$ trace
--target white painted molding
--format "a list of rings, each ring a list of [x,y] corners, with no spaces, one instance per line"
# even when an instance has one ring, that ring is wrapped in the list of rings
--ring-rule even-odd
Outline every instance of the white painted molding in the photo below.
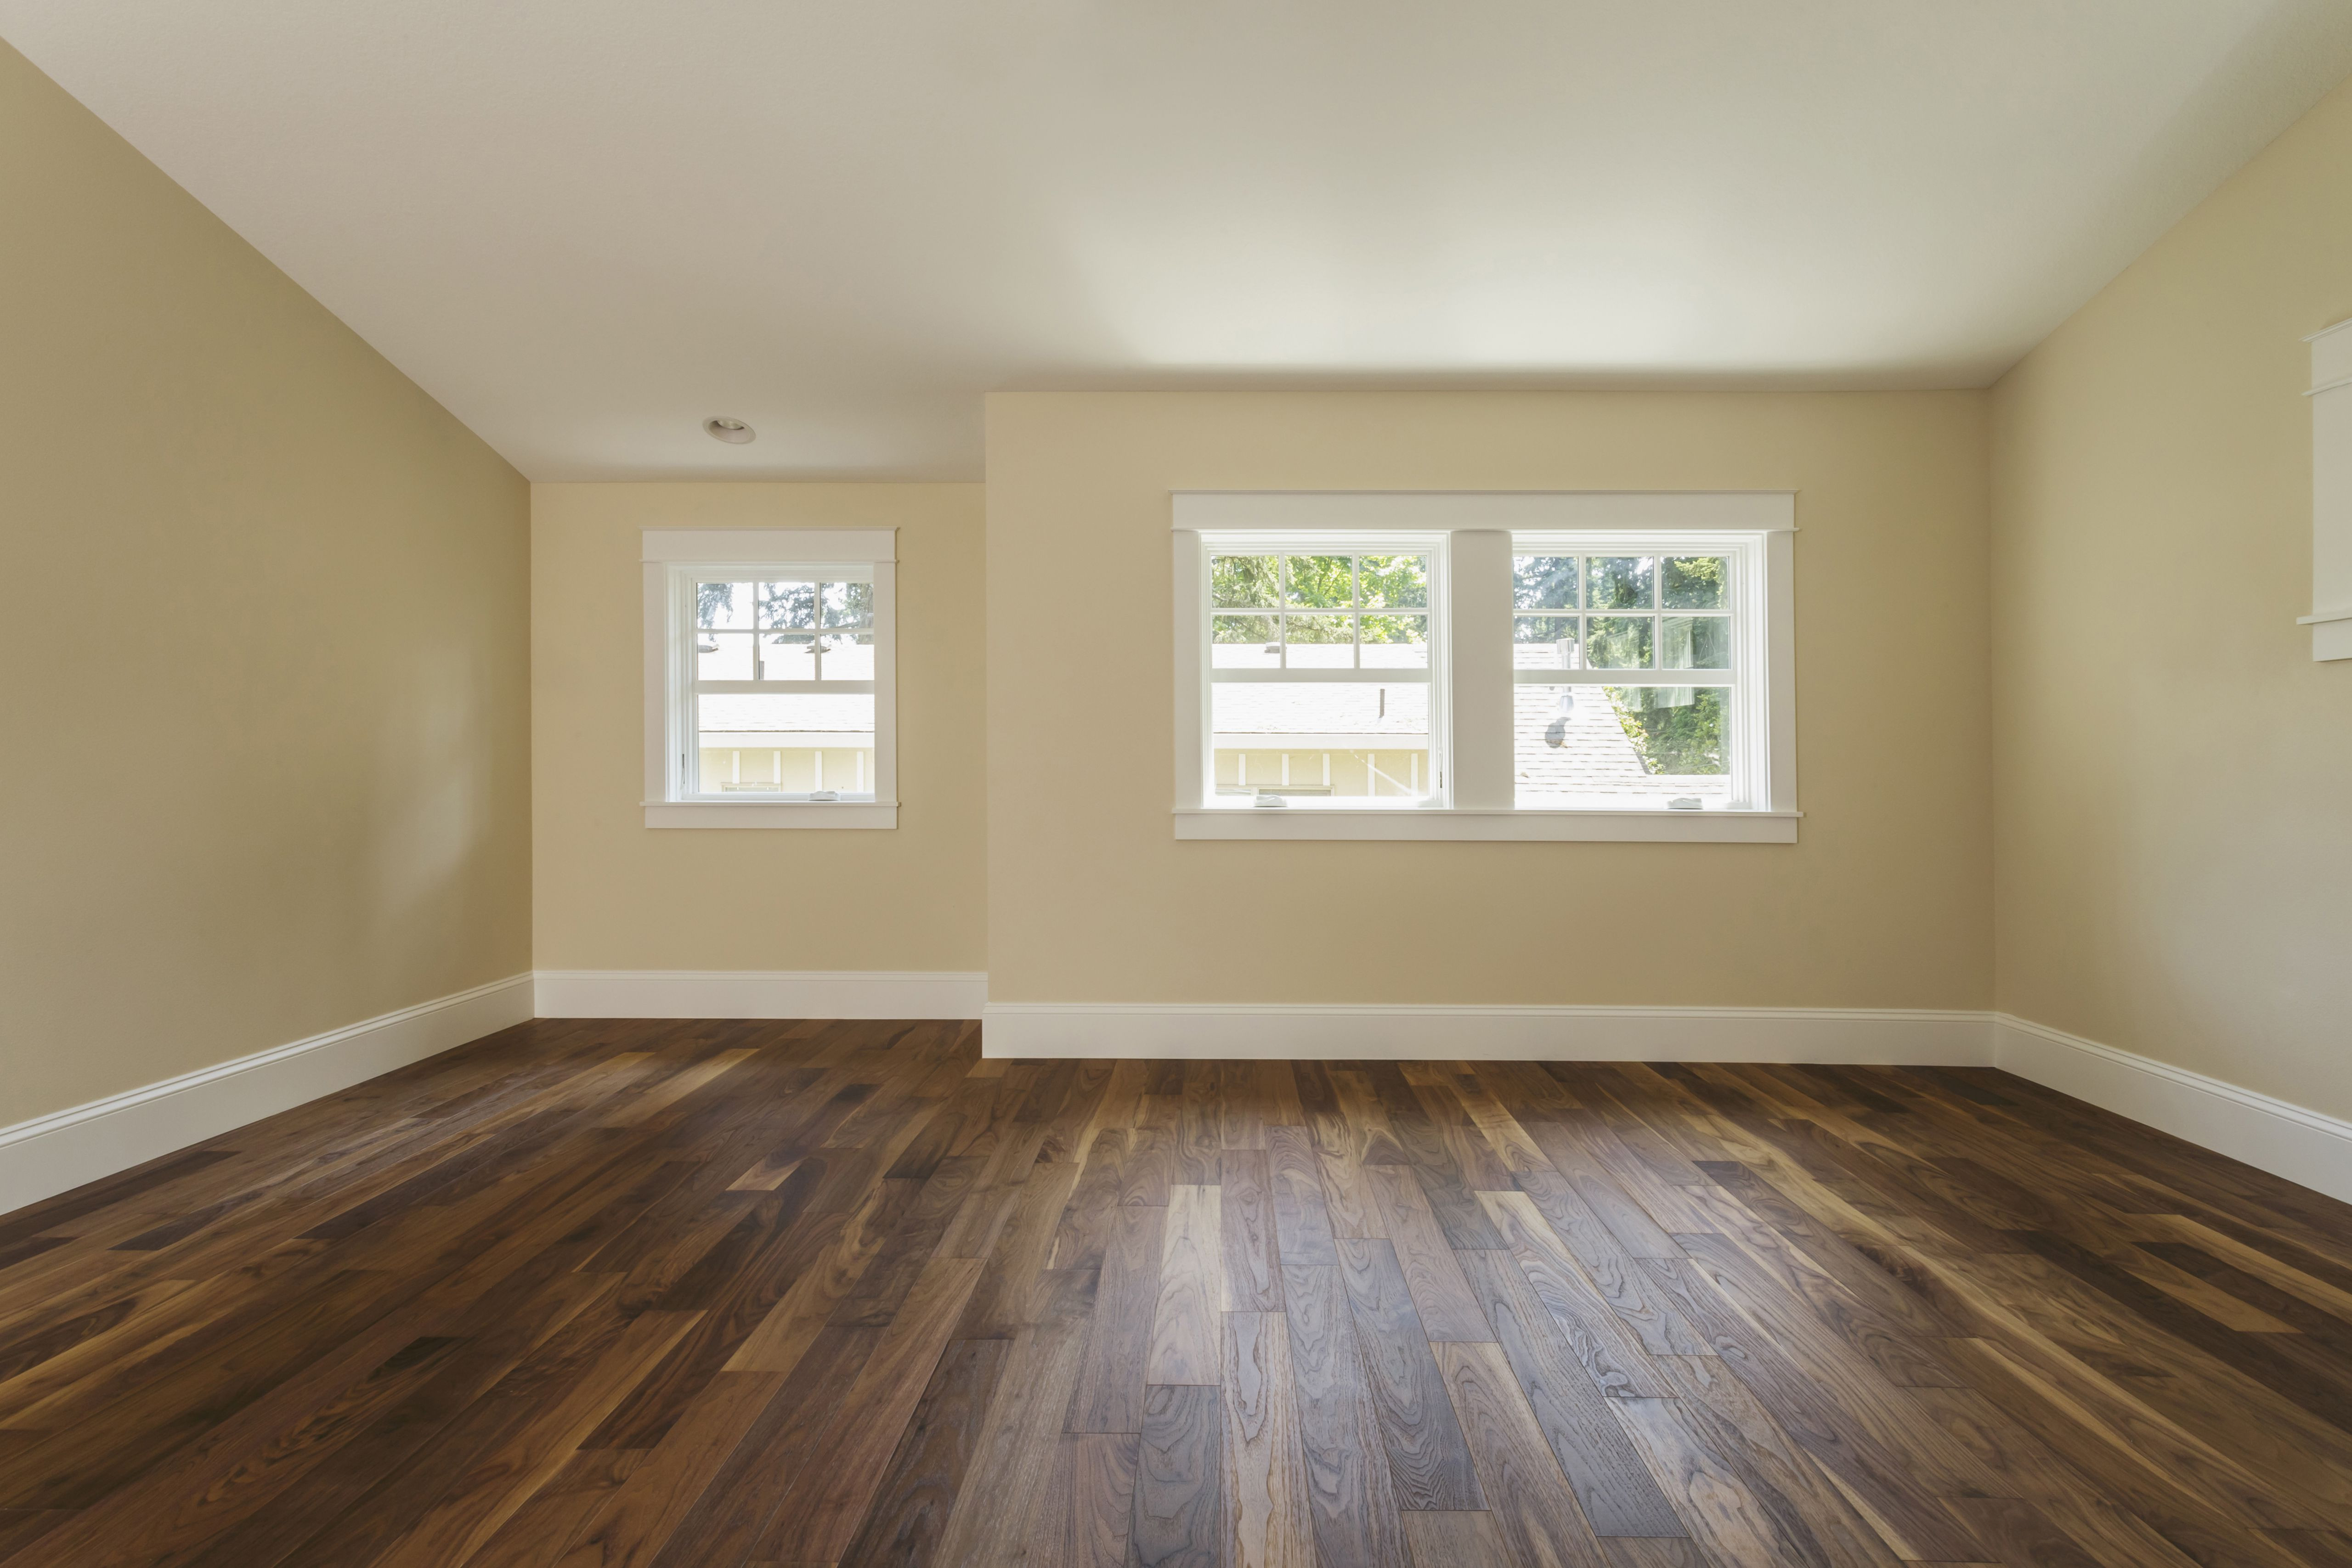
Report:
[[[2352,660],[2352,621],[2339,612],[2352,601],[2352,332],[2347,320],[2309,337],[2312,384],[2309,393],[2313,446],[2313,526],[2312,614],[2297,621],[2309,628],[2314,661]]]
[[[2352,1122],[2012,1016],[1967,1010],[1594,1007],[1253,1005],[991,1002],[984,1011],[983,1052],[992,1057],[1080,1058],[1665,1061],[1919,1066],[1994,1066],[2345,1201],[2352,1202]]]
[[[1693,842],[1728,843],[1795,843],[1801,812],[1715,810],[1696,811],[1412,809],[1230,807],[1179,810],[1174,812],[1174,837],[1181,841],[1226,840]]]
[[[0,1212],[9,1211],[274,1114],[532,1018],[532,977],[525,973],[0,1129]]]
[[[2352,1202],[2352,1123],[2209,1076],[2009,1015],[1994,1018],[1994,1066],[2344,1201]]]
[[[1664,528],[1794,529],[1794,491],[1574,492],[1173,492],[1171,507],[1174,528],[1206,530],[1454,529],[1617,528],[1644,532]]]
[[[895,561],[896,528],[647,528],[641,531],[641,559],[647,563],[677,561],[695,562],[809,563]]]
[[[981,1017],[986,997],[987,975],[979,972],[594,970],[541,970],[536,975],[536,1010],[540,1017],[770,1019],[971,1019]]]
[[[649,800],[643,802],[645,826],[649,829],[710,829],[891,830],[897,827],[897,801],[859,802],[694,800],[667,802]]]
[[[1342,1006],[991,1002],[984,1012],[983,1054],[1010,1057],[1276,1058],[1648,1061],[1961,1066],[1991,1065],[1988,1014],[1980,1011],[1562,1006]]]
[[[131,1167],[534,1017],[774,1019],[985,1019],[984,1053],[992,1057],[1276,1058],[1649,1061],[1997,1067],[2347,1202],[2352,1200],[2352,1122],[2010,1015],[1962,1010],[1532,1006],[1365,1006],[987,1002],[983,972],[545,971],[509,977],[0,1130],[0,1214]]]

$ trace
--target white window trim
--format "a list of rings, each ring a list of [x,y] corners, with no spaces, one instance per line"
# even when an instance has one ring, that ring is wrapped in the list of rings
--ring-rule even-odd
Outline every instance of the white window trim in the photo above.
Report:
[[[1426,608],[1429,659],[1426,670],[1283,671],[1273,673],[1275,678],[1303,681],[1346,680],[1370,685],[1426,685],[1432,758],[1443,758],[1450,754],[1452,683],[1446,652],[1451,612],[1447,538],[1443,530],[1394,530],[1382,542],[1401,554],[1423,549],[1431,555],[1430,602]],[[1236,548],[1303,553],[1329,546],[1312,532],[1286,534],[1277,530],[1204,531],[1191,532],[1195,580],[1204,583],[1205,559],[1213,549]],[[1454,800],[1454,781],[1443,770],[1431,781],[1431,803],[1412,810],[1433,809]],[[1205,761],[1214,745],[1206,729],[1210,707],[1204,694],[1201,706],[1202,730],[1195,756]],[[1202,682],[1213,682],[1207,643],[1196,625]],[[1199,797],[1208,785],[1204,772],[1195,791],[1195,809],[1204,804]],[[1193,602],[1205,606],[1204,586]],[[1179,534],[1180,555],[1183,552],[1186,535]],[[1364,810],[1326,807],[1322,810]]]
[[[2312,614],[2297,617],[2297,624],[2310,628],[2312,659],[2315,662],[2352,660],[2352,321],[2344,321],[2309,336],[2312,385],[2305,395],[2311,402],[2313,452]]]
[[[645,759],[643,810],[646,828],[737,829],[895,829],[898,809],[896,785],[895,528],[648,529],[642,536],[645,644]],[[681,798],[680,748],[693,714],[693,672],[680,652],[686,611],[680,587],[700,571],[780,571],[849,565],[869,568],[874,584],[875,695],[875,777],[872,800],[721,800]]]
[[[1794,493],[1783,491],[1735,492],[1190,492],[1173,496],[1175,837],[1189,840],[1467,840],[1793,843],[1797,837],[1793,605]],[[1532,535],[1580,536],[1576,548],[1632,535],[1691,534],[1695,545],[1735,543],[1751,561],[1750,614],[1739,657],[1762,663],[1759,677],[1741,683],[1760,697],[1766,722],[1746,726],[1752,776],[1765,782],[1768,797],[1745,808],[1704,810],[1515,808],[1507,713],[1478,712],[1512,700],[1507,556]],[[1208,795],[1210,680],[1206,615],[1208,537],[1387,534],[1445,535],[1445,624],[1434,631],[1433,683],[1433,756],[1451,757],[1447,797],[1424,807],[1261,810],[1211,805]],[[1452,744],[1465,730],[1502,741],[1499,756],[1467,755]]]

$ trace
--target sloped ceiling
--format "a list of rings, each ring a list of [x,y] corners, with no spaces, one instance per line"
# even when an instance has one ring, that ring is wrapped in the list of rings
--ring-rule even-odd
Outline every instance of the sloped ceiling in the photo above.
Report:
[[[1250,383],[1970,386],[1988,382],[2352,68],[2352,5],[2305,0],[0,0],[0,32],[534,478],[976,475],[982,392],[1002,386]],[[726,447],[698,429],[715,413],[750,420],[760,439]]]

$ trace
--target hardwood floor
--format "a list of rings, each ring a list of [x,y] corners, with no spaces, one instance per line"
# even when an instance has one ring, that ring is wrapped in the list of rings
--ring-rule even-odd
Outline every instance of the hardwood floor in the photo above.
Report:
[[[0,1563],[198,1568],[820,1564],[1725,1568],[1769,1564],[2352,1565],[2352,1208],[1997,1072],[1780,1067],[981,1061],[972,1024],[540,1021],[0,1219]]]

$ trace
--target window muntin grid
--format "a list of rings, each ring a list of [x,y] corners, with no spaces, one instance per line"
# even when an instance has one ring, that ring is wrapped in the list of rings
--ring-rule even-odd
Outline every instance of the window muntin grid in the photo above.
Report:
[[[1233,672],[1344,672],[1370,680],[1426,680],[1430,663],[1432,556],[1426,550],[1220,550],[1209,557],[1209,634],[1213,679],[1233,678]]]
[[[770,688],[782,685],[837,688],[844,683],[871,683],[874,672],[873,583],[858,580],[698,578],[691,586],[696,690]]]
[[[1624,536],[1591,539],[1519,537],[1512,557],[1513,768],[1518,808],[1539,809],[1558,803],[1745,808],[1764,798],[1768,715],[1762,709],[1751,616],[1761,616],[1754,552],[1748,547]]]
[[[1207,658],[1204,792],[1211,797],[1279,795],[1297,806],[1369,804],[1374,799],[1427,804],[1444,791],[1440,549],[1425,537],[1414,539],[1273,541],[1211,539],[1204,555]]]
[[[816,567],[675,567],[681,736],[676,757],[677,800],[873,800],[878,781],[880,736],[876,662],[876,587],[871,566],[845,562]]]
[[[1693,672],[1706,672],[1712,685],[1734,672],[1737,632],[1736,553],[1643,551],[1621,548],[1590,553],[1516,551],[1513,561],[1513,626],[1515,679],[1556,680],[1560,672],[1591,672],[1622,685],[1687,684]]]

